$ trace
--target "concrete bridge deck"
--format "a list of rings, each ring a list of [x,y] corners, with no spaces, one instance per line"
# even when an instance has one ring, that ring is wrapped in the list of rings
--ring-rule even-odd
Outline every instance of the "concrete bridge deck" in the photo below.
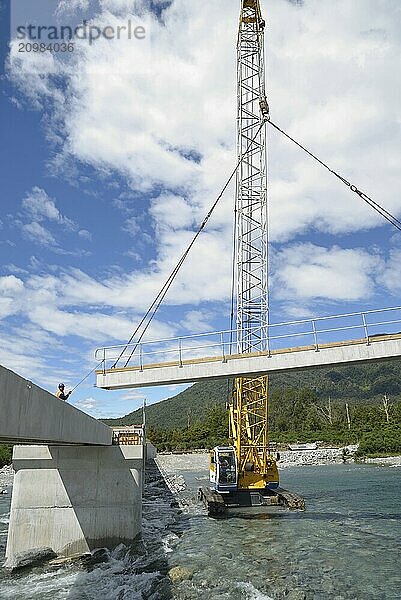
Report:
[[[13,372],[0,365],[0,443],[33,444],[72,444],[110,446],[112,442],[112,429],[66,402],[60,400],[53,395]]]
[[[363,363],[374,360],[387,360],[401,357],[401,333],[383,335],[377,335],[367,338],[288,348],[248,354],[237,354],[213,356],[156,363],[145,364],[141,366],[103,369],[96,372],[96,380],[98,388],[111,389],[118,389],[195,382],[207,379],[215,379],[240,376],[251,376],[343,364]]]

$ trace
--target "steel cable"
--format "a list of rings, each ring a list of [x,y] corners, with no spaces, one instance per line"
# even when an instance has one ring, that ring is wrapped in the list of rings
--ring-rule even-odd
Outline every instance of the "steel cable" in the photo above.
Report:
[[[382,206],[371,198],[361,190],[338,173],[299,142],[296,140],[272,121],[269,118],[266,122],[305,152],[312,158],[350,188],[350,190],[358,195],[361,199],[378,213],[398,230],[401,231],[401,221]]]
[[[333,169],[285,131],[281,128],[268,117],[261,124],[255,135],[250,141],[247,150],[238,162],[206,216],[199,227],[190,243],[143,317],[118,357],[111,368],[115,368],[127,349],[146,321],[148,319],[128,358],[123,367],[127,366],[167,293],[182,265],[200,234],[203,230],[217,205],[237,171],[243,160],[245,155],[260,132],[266,122],[302,150],[337,178],[354,192],[368,205],[385,219],[399,231],[401,231],[401,221],[386,209],[349,181]],[[94,367],[72,390],[73,391],[98,367]],[[233,287],[232,285],[231,314],[231,324],[233,319]],[[233,341],[230,340],[230,347]]]
[[[231,182],[239,167],[243,161],[246,154],[248,152],[264,125],[262,121],[253,138],[250,140],[246,151],[238,161],[218,196],[211,207],[195,234],[189,245],[185,251],[148,309],[118,357],[111,368],[115,368],[121,359],[129,346],[144,324],[143,329],[124,365],[127,366],[148,328],[152,320],[165,297],[182,265],[200,234],[203,230],[224,193]],[[148,322],[144,325],[147,318]]]

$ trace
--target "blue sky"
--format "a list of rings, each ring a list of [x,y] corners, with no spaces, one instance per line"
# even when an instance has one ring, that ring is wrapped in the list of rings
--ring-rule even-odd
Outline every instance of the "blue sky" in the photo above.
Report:
[[[146,27],[146,40],[77,41],[75,51],[67,57],[17,52],[15,41],[10,48],[10,5],[2,4],[1,19],[2,61],[1,128],[2,133],[0,241],[0,363],[52,391],[62,379],[70,388],[94,366],[93,353],[97,346],[125,343],[215,198],[235,162],[235,44],[239,4],[230,0],[174,0],[170,3],[123,0],[49,2],[58,9],[58,19],[81,21],[86,16],[105,26],[123,24],[129,19]],[[397,0],[306,0],[302,3],[271,0],[261,3],[266,20],[267,91],[273,119],[396,215],[401,216],[401,68],[401,8]],[[269,131],[270,259],[271,321],[398,305],[401,284],[400,235],[335,180],[277,135]],[[228,327],[233,189],[229,190],[188,260],[147,337],[166,337]],[[183,387],[111,392],[95,389],[93,375],[71,396],[72,403],[96,416],[119,416],[138,407],[145,396],[151,402],[173,395]]]

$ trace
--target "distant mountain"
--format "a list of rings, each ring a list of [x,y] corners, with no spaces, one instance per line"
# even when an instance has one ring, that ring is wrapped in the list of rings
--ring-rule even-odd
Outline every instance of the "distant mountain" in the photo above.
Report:
[[[336,401],[358,402],[362,401],[371,402],[379,401],[385,393],[394,399],[398,400],[401,393],[401,360],[394,360],[358,365],[327,367],[291,373],[276,374],[269,377],[269,384],[271,391],[305,388],[313,390],[320,400],[325,401],[330,397]],[[228,380],[216,380],[197,383],[177,395],[147,407],[146,414],[147,424],[160,429],[170,429],[183,427],[205,417],[210,408],[215,405],[224,405],[229,398],[231,385]],[[142,409],[137,410],[117,419],[103,419],[108,425],[128,425],[142,422]]]
[[[151,405],[146,408],[146,419],[147,425],[165,429],[171,429],[188,425],[199,419],[203,419],[210,408],[217,404],[224,404],[228,398],[229,385],[227,380],[217,380],[197,383],[175,396]],[[142,409],[138,409],[122,417],[115,419],[102,419],[106,424],[115,426],[142,423]]]

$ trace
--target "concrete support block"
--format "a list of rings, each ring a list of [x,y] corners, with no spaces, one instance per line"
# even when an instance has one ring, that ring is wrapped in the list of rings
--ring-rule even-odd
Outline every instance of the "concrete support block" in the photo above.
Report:
[[[16,472],[13,489],[6,557],[11,560],[19,553],[46,547],[51,548],[59,555],[64,556],[85,552],[104,546],[111,548],[121,543],[129,544],[141,532],[143,463],[143,446],[120,446],[102,447],[80,446],[14,446],[13,465]]]

